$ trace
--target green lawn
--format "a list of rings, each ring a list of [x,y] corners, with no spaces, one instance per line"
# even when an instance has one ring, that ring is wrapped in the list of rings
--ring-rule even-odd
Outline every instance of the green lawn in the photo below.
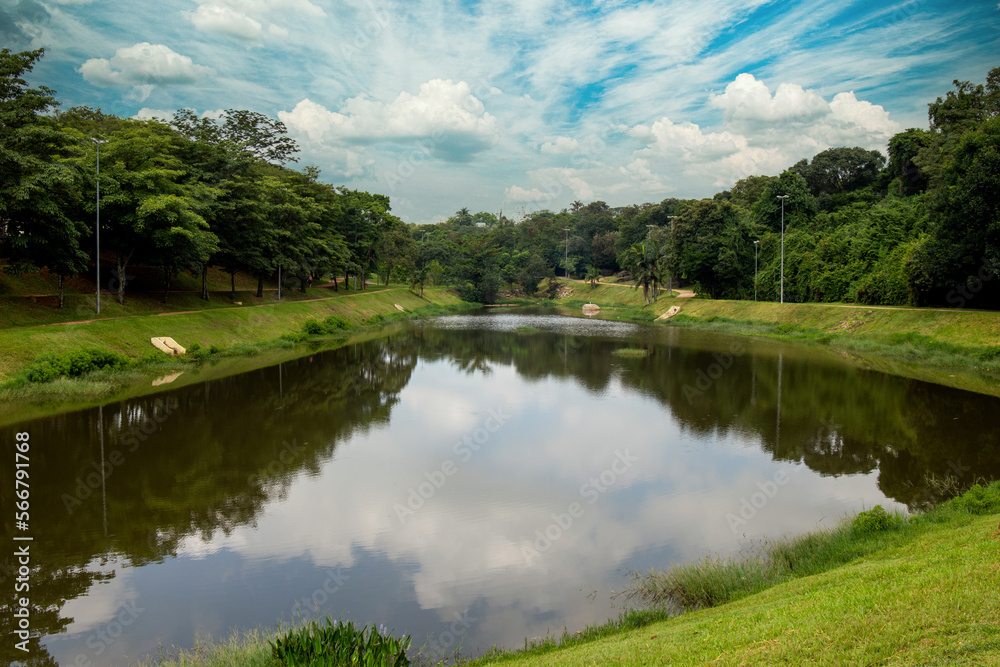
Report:
[[[649,665],[1000,665],[1000,534],[997,511],[1000,486],[995,483],[979,493],[990,506],[956,505],[956,500],[911,520],[896,531],[872,533],[869,540],[884,545],[868,555],[821,573],[791,579],[739,600],[642,625],[634,616],[627,629],[615,629],[613,623],[574,635],[561,648],[552,640],[524,651],[508,652],[463,663],[470,666],[567,667],[618,665],[642,667]],[[174,651],[170,657],[140,664],[167,667],[186,665],[205,667],[275,666],[266,640],[274,633],[258,629],[203,643],[193,650]],[[995,513],[976,516],[969,511]]]
[[[476,665],[560,666],[605,665],[932,665],[1000,665],[1000,542],[996,515],[971,519],[963,525],[935,525],[908,544],[878,553],[828,572],[795,580],[732,603],[687,614],[599,640],[545,653],[479,661]]]

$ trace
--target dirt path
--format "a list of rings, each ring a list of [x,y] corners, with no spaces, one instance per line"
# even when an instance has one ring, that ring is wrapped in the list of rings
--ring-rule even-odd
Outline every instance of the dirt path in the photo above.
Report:
[[[676,295],[677,298],[693,298],[696,294],[694,291],[680,288],[674,288],[673,291]],[[599,282],[598,285],[606,286],[626,288],[632,289],[634,286],[627,283],[603,282]],[[584,284],[589,284],[589,281],[581,279],[564,279],[569,282]]]

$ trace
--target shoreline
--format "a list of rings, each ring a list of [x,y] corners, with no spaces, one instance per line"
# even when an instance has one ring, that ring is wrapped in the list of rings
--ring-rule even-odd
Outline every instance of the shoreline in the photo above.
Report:
[[[708,664],[876,664],[894,658],[894,664],[952,664],[961,656],[964,664],[995,664],[1000,658],[1000,622],[990,615],[999,600],[1000,575],[995,574],[995,555],[1000,536],[996,523],[1000,510],[1000,481],[971,490],[926,512],[906,517],[879,514],[877,508],[843,521],[831,530],[811,532],[785,544],[801,543],[812,549],[816,540],[833,542],[845,535],[856,549],[839,554],[840,561],[809,566],[719,603],[679,613],[665,606],[626,610],[606,623],[530,641],[521,649],[488,648],[477,658],[422,655],[418,650],[411,664],[420,666],[450,664],[475,667],[510,664],[534,667],[612,664],[640,667],[650,664],[695,665]],[[233,632],[228,638],[187,649],[173,648],[168,656],[139,662],[140,667],[234,667],[247,664],[272,665],[269,638],[286,627],[271,631],[258,629]],[[724,565],[724,561],[703,559],[695,564]]]
[[[358,336],[374,336],[385,323],[477,308],[479,304],[463,303],[448,287],[430,287],[422,299],[404,286],[392,285],[363,291],[330,293],[323,297],[236,306],[220,305],[197,311],[137,314],[79,322],[48,322],[0,327],[0,399],[0,424],[92,406],[98,403],[148,394],[166,388],[227,376],[346,344]],[[596,289],[585,283],[567,282],[570,293],[558,299],[511,299],[496,308],[539,307],[580,318],[584,302],[600,305],[599,318],[822,346],[858,368],[1000,397],[1000,312],[926,309],[873,308],[840,304],[779,304],[767,302],[718,301],[664,296],[647,307],[639,291],[621,284],[600,284]],[[49,383],[12,386],[14,376],[37,356],[37,349],[61,353],[87,348],[109,350],[141,362],[127,372],[98,372],[74,379],[61,378]],[[168,335],[187,348],[197,344],[202,350],[199,359],[158,357],[147,344],[150,337]],[[301,333],[306,322],[336,315],[343,317],[352,327],[326,336],[306,336]],[[171,384],[150,384],[180,370],[182,374]],[[656,320],[676,304],[681,312],[667,320]]]

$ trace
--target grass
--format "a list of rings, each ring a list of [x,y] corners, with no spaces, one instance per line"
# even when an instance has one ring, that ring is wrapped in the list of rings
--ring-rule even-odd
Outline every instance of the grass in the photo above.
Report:
[[[649,354],[648,350],[636,348],[617,348],[611,352],[612,355],[620,358],[633,359],[645,358]]]
[[[476,306],[464,303],[446,288],[427,288],[423,300],[403,286],[371,287],[364,292],[348,292],[314,287],[311,301],[292,301],[158,316],[146,314],[82,323],[1,327],[0,336],[0,424],[89,405],[158,391],[149,380],[178,370],[184,373],[172,386],[179,386],[248,370],[323,349],[335,347],[386,324],[406,318],[434,316]],[[89,348],[111,352],[134,361],[129,367],[95,372],[75,379],[61,378],[45,383],[29,383],[18,377],[39,355],[39,349],[58,356]],[[150,337],[169,335],[193,353],[177,360],[152,351]],[[303,330],[309,321],[326,323],[334,318],[338,325],[318,336]]]
[[[600,318],[650,323],[675,305],[682,307],[680,313],[656,325],[768,338],[825,346],[841,357],[863,368],[977,392],[1000,396],[1000,312],[953,309],[876,307],[847,304],[783,304],[764,302],[672,298],[663,293],[654,304],[645,305],[641,292],[623,284],[603,283],[592,289],[588,284],[566,283],[571,294],[559,299],[542,301],[539,305],[557,309],[566,314],[580,316],[582,305],[591,301],[601,307]]]
[[[1000,481],[986,486],[975,486],[963,495],[911,519],[872,509],[833,529],[767,545],[750,560],[711,559],[641,576],[630,590],[656,604],[647,608],[628,610],[604,624],[529,643],[515,652],[495,648],[480,658],[462,663],[476,667],[492,665],[548,666],[617,665],[843,665],[1000,665],[1000,568],[997,557],[1000,546]],[[199,642],[195,648],[141,663],[145,667],[197,667],[272,666],[269,643],[275,635],[258,630],[235,634],[215,645]],[[676,597],[679,588],[690,598],[684,603]],[[697,608],[678,615],[678,608]]]
[[[879,531],[858,518],[831,531],[771,545],[753,562],[714,559],[643,576],[632,591],[644,591],[663,602],[682,590],[700,610],[587,641],[547,642],[523,651],[487,656],[470,664],[482,667],[489,665],[729,665],[954,664],[987,665],[1000,663],[1000,621],[995,612],[1000,599],[1000,532],[996,523],[1000,507],[1000,483],[994,482],[910,520],[892,519]]]

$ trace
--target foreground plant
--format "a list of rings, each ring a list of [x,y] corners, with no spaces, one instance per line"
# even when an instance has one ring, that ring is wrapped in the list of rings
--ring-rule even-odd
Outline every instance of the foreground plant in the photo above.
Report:
[[[269,642],[273,656],[279,665],[297,667],[408,667],[410,663],[406,653],[412,640],[409,635],[397,639],[383,626],[365,626],[359,629],[351,622],[341,622],[327,618],[324,626],[314,621],[304,626],[290,630]]]

